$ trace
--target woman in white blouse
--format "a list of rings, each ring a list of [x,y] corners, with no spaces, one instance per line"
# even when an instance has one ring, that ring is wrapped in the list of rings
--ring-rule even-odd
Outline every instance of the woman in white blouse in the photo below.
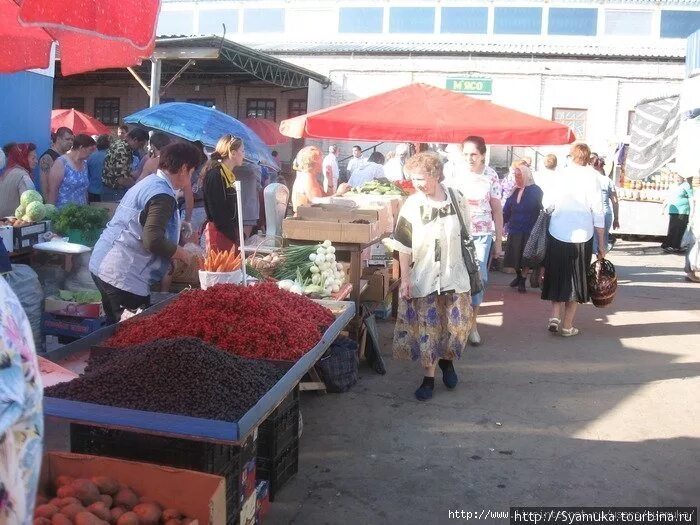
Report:
[[[460,223],[457,213],[461,213],[467,224],[469,215],[465,199],[459,192],[453,192],[455,199],[441,182],[443,176],[441,159],[433,153],[420,153],[408,159],[403,169],[410,177],[417,191],[405,201],[398,218],[394,238],[395,249],[399,252],[401,270],[400,301],[393,343],[395,357],[421,361],[424,371],[423,382],[414,394],[418,400],[427,400],[433,396],[435,367],[440,365],[444,384],[451,389],[457,385],[458,379],[452,361],[460,357],[467,344],[472,321],[471,290],[469,276],[462,257]]]
[[[542,299],[552,301],[552,312],[548,324],[549,331],[567,337],[578,335],[579,330],[573,326],[574,317],[579,303],[587,303],[590,298],[588,291],[586,274],[592,255],[592,241],[595,233],[598,243],[598,258],[602,259],[605,254],[605,219],[602,195],[597,172],[588,165],[591,154],[590,148],[585,144],[577,144],[572,147],[570,157],[572,164],[560,172],[553,190],[552,204],[554,208],[550,221],[547,248],[544,263],[544,280],[542,290]]]

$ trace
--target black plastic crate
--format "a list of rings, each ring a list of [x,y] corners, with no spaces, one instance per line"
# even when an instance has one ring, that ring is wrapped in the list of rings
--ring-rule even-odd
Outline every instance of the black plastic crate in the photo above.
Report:
[[[258,440],[257,457],[261,459],[274,460],[285,449],[298,438],[299,428],[299,391],[297,386],[258,428]]]
[[[71,452],[118,458],[198,471],[221,476],[226,479],[226,493],[227,525],[234,525],[238,523],[241,507],[245,497],[242,475],[249,462],[256,461],[256,441],[250,436],[242,446],[235,446],[115,430],[76,424],[70,424]]]
[[[275,496],[290,479],[298,472],[299,454],[299,442],[298,438],[285,449],[281,452],[279,456],[273,459],[262,458],[258,457],[257,462],[257,471],[256,475],[258,480],[268,480],[270,484],[270,488],[269,493],[271,502],[274,501]]]

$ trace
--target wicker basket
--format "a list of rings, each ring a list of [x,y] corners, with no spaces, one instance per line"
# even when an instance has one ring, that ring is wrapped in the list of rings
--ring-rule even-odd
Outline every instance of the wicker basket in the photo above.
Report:
[[[587,274],[587,281],[588,289],[592,302],[595,306],[600,308],[608,306],[613,302],[617,288],[617,280],[615,267],[607,258],[593,263],[589,268]]]

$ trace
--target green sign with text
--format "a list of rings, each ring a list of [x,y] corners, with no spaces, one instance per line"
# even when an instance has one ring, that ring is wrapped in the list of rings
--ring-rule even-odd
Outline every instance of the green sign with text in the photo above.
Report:
[[[449,90],[465,94],[474,95],[492,95],[492,79],[480,78],[447,78],[446,83],[446,88]]]

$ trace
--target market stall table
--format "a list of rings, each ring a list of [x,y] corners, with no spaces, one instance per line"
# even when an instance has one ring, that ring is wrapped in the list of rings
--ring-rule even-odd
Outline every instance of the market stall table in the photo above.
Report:
[[[619,215],[620,229],[610,231],[614,234],[631,235],[660,236],[666,236],[668,229],[668,215],[662,214],[663,203],[655,201],[647,201],[619,199]]]
[[[274,387],[265,395],[242,417],[236,423],[114,407],[47,397],[44,398],[44,412],[46,416],[70,422],[99,427],[132,431],[199,441],[215,442],[230,445],[240,445],[257,427],[285,398],[296,386],[305,374],[312,368],[354,316],[355,312],[354,304],[347,302],[324,302],[338,310],[336,319],[323,335],[320,341],[290,368]],[[117,324],[99,330],[82,339],[49,353],[45,357],[69,370],[80,373],[84,367],[91,347],[97,346],[115,332]],[[165,307],[171,300],[165,300],[139,315],[149,315]]]

